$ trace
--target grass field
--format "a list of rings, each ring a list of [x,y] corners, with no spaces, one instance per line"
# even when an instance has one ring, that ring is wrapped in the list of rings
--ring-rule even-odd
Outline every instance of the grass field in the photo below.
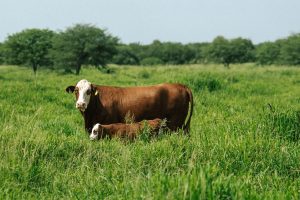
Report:
[[[0,66],[0,199],[29,199],[33,198],[48,199],[64,198],[69,199],[232,199],[300,199],[300,68],[290,67],[259,67],[249,64],[247,65],[235,65],[229,70],[221,66],[210,65],[202,66],[134,67],[120,67],[112,66],[114,73],[106,74],[92,68],[84,68],[80,76],[44,70],[39,70],[36,78],[30,69],[12,66]],[[193,90],[195,104],[191,127],[191,137],[173,134],[149,140],[138,140],[131,143],[115,139],[90,142],[84,130],[82,117],[75,107],[74,96],[64,92],[66,86],[74,84],[83,77],[96,84],[123,86],[148,85],[164,82],[178,82],[187,84]]]

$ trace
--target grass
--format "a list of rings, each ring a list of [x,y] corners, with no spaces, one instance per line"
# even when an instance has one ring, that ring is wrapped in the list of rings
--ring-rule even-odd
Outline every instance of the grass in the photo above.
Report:
[[[65,198],[70,199],[233,199],[300,199],[300,185],[300,69],[293,67],[259,67],[250,64],[246,65],[235,65],[229,70],[217,65],[209,65],[150,67],[122,67],[112,66],[113,73],[107,74],[92,68],[85,68],[79,76],[58,73],[44,69],[39,71],[36,78],[29,69],[15,66],[0,66],[0,199],[30,199],[34,198],[51,199]],[[91,142],[84,130],[82,117],[75,107],[74,97],[63,90],[68,86],[75,83],[83,77],[96,84],[124,86],[147,85],[165,82],[180,82],[192,87],[195,104],[190,137],[172,134],[149,140],[139,139],[134,142],[126,142],[116,139]]]

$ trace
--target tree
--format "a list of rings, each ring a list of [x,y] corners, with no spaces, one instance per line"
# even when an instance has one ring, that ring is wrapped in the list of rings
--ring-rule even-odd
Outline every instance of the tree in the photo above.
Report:
[[[221,63],[224,64],[225,67],[229,67],[229,64],[232,63],[233,59],[230,51],[231,51],[230,43],[227,39],[222,36],[217,36],[209,46],[207,50],[207,53],[210,60],[217,63]]]
[[[280,47],[277,43],[273,42],[266,42],[259,44],[256,48],[255,54],[256,58],[256,63],[263,65],[267,65],[274,64],[278,61],[278,59],[280,52]]]
[[[4,62],[4,47],[3,43],[0,43],[0,64],[3,64]]]
[[[73,26],[60,33],[54,38],[53,47],[53,51],[52,53],[55,65],[66,68],[71,69],[75,68],[77,76],[81,69],[82,65],[90,65],[98,67],[102,66],[106,66],[106,64],[112,60],[112,58],[117,52],[116,46],[118,42],[117,38],[110,35],[106,31],[91,25],[87,24],[77,24]]]
[[[240,38],[237,38],[230,40],[230,52],[232,59],[232,63],[243,63],[250,62],[254,61],[255,57],[254,46],[251,40],[242,38],[238,37]]]
[[[228,66],[232,63],[242,63],[249,62],[254,60],[254,46],[251,41],[251,40],[240,38],[229,40],[221,36],[217,36],[209,46],[207,50],[207,52],[208,56],[211,61],[224,64],[225,67],[230,67]]]
[[[275,41],[277,42],[281,45],[280,58],[280,64],[296,65],[300,65],[300,34],[296,34],[289,36],[287,39],[279,41]]]
[[[209,44],[210,43],[191,43],[186,45],[190,50],[191,52],[190,59],[189,63],[206,63],[207,61],[206,54],[206,50]]]
[[[51,60],[49,56],[49,51],[52,47],[52,38],[55,33],[47,29],[27,29],[9,36],[8,37],[4,44],[6,61],[9,64],[19,64],[29,65],[32,67],[35,74],[39,66],[47,65],[51,65]]]
[[[113,58],[113,63],[121,65],[137,65],[139,64],[139,60],[137,56],[133,51],[130,46],[126,45],[121,45],[117,47],[117,52],[118,52]]]

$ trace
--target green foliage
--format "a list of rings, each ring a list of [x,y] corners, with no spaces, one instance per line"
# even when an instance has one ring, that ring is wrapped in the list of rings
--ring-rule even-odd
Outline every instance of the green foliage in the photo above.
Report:
[[[77,24],[57,33],[49,30],[29,29],[23,31],[9,36],[3,45],[0,44],[0,64],[3,63],[32,66],[35,73],[38,66],[46,65],[49,66],[55,64],[56,68],[64,69],[64,73],[68,73],[75,69],[77,76],[83,65],[91,65],[100,68],[105,66],[109,63],[121,65],[172,65],[206,63],[220,63],[227,67],[231,64],[255,62],[260,65],[269,65],[273,64],[282,65],[299,65],[300,61],[300,34],[293,34],[286,38],[280,39],[274,42],[265,42],[254,46],[251,40],[242,38],[227,39],[222,36],[218,36],[210,43],[193,43],[185,44],[173,42],[162,42],[158,40],[154,40],[151,44],[144,45],[139,43],[123,44],[118,44],[118,38],[110,35],[107,31],[88,24]],[[48,55],[50,50],[51,56]]]
[[[231,63],[242,63],[253,62],[255,57],[254,53],[254,45],[253,45],[251,40],[247,39],[244,39],[239,37],[239,38],[232,39],[230,42],[231,42],[231,51],[233,59],[233,62]]]
[[[4,64],[4,58],[5,60],[4,51],[4,47],[3,43],[0,43],[0,64]]]
[[[272,134],[279,137],[279,138],[286,139],[291,141],[296,142],[300,141],[300,111],[289,110],[282,112],[278,111],[275,107],[274,109],[270,104],[270,112],[266,121],[266,125],[267,131],[268,131]]]
[[[221,36],[217,36],[210,45],[207,50],[207,52],[209,59],[213,61],[213,62],[220,63],[224,64],[227,68],[232,61],[230,45],[229,41],[225,38]]]
[[[278,62],[278,58],[280,54],[280,47],[278,43],[270,42],[260,43],[256,48],[256,62],[259,64],[263,65],[267,65],[274,64]]]
[[[257,46],[256,53],[256,62],[259,64],[270,64],[291,65],[299,65],[300,63],[300,34],[294,34],[284,39],[280,39],[274,42],[268,42],[262,43]]]
[[[119,65],[137,65],[139,64],[139,60],[138,58],[133,51],[130,46],[122,45],[121,45],[117,47],[117,54],[113,57],[112,62]]]
[[[204,73],[206,74],[197,74],[197,76],[185,80],[186,85],[187,85],[193,89],[193,91],[198,92],[200,92],[207,89],[209,92],[213,92],[214,91],[219,90],[223,87],[225,83],[221,83],[224,82],[219,78],[215,76],[212,76],[209,72],[209,74]]]
[[[193,53],[193,57],[191,57],[190,62],[191,64],[202,63],[207,63],[208,61],[207,49],[209,45],[209,43],[189,43],[191,44],[187,44],[187,46]]]
[[[241,38],[231,39],[233,40],[228,40],[221,36],[217,36],[209,46],[206,52],[209,59],[214,62],[224,64],[225,67],[230,67],[228,66],[232,63],[243,63],[250,62],[254,60],[254,46],[250,40]]]
[[[281,45],[280,58],[280,64],[295,65],[300,65],[300,34],[296,34],[289,36],[289,37],[281,42],[282,47]]]
[[[159,65],[163,64],[163,61],[160,59],[156,57],[148,57],[143,59],[140,61],[141,66],[142,65]]]
[[[65,31],[59,32],[53,41],[53,50],[52,54],[56,66],[69,69],[75,69],[77,76],[81,69],[82,65],[90,65],[98,67],[103,66],[110,62],[112,58],[117,52],[116,47],[118,40],[117,38],[110,35],[106,31],[91,25],[87,24],[77,24],[73,26],[66,29]]]
[[[52,38],[55,33],[47,29],[27,29],[20,32],[10,35],[4,43],[6,63],[10,64],[25,65],[30,65],[33,69],[34,73],[36,73],[38,67],[45,65],[51,65],[52,64],[51,60],[49,56],[49,51],[52,47]]]
[[[7,66],[0,66],[0,199],[181,199],[299,199],[300,171],[300,151],[298,111],[300,110],[300,69],[296,67],[281,67],[232,64],[230,71],[219,65],[209,65],[149,67],[110,67],[117,72],[113,74],[100,73],[94,68],[86,68],[79,77],[72,74],[61,75],[43,68],[39,71],[39,76],[33,76],[28,68]],[[190,85],[193,91],[195,105],[191,125],[191,135],[187,137],[180,134],[172,134],[150,139],[146,137],[130,142],[114,139],[91,142],[84,130],[82,115],[75,108],[74,96],[66,93],[63,88],[83,78],[97,84],[123,86],[148,85],[169,82],[190,83],[187,81],[197,80],[194,85]],[[221,88],[209,92],[208,83],[220,82]],[[205,83],[204,89],[197,90],[200,81]],[[147,79],[140,76],[146,70],[150,75]],[[267,107],[268,103],[274,107],[274,113]]]
[[[138,75],[140,78],[146,79],[150,78],[151,74],[146,70],[142,70],[144,71],[140,71]]]
[[[175,43],[169,42],[161,43],[160,41],[156,40],[153,43],[148,46],[148,57],[154,57],[158,58],[164,62],[162,63],[169,64],[180,64],[189,63],[189,62],[194,56],[194,55],[190,48],[180,43]]]

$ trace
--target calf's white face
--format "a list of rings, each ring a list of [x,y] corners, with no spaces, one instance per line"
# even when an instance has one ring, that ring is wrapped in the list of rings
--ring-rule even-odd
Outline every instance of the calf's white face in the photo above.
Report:
[[[75,88],[75,94],[77,99],[76,104],[76,108],[77,108],[83,112],[86,110],[88,105],[90,101],[91,93],[92,88],[91,83],[86,80],[80,80],[77,84]]]
[[[100,126],[100,124],[98,123],[96,124],[95,124],[90,135],[90,140],[96,140],[98,138],[98,134]]]

